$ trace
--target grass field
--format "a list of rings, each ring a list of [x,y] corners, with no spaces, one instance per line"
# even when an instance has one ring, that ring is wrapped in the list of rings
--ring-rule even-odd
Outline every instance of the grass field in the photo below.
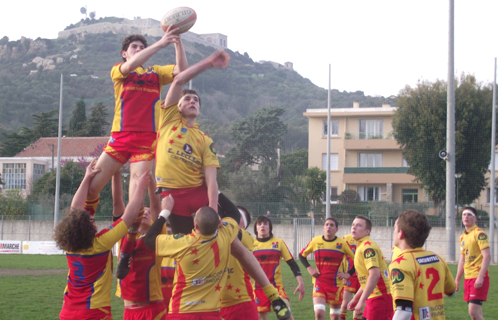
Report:
[[[42,319],[53,320],[57,319],[62,305],[62,297],[66,282],[67,263],[65,256],[25,255],[0,255],[0,319]],[[311,295],[312,291],[311,278],[302,266],[304,280],[306,287],[306,295],[302,302],[298,301],[297,295],[292,295],[297,284],[290,269],[284,264],[282,268],[285,288],[289,296],[293,315],[296,320],[314,319]],[[445,298],[446,319],[451,320],[470,319],[467,312],[467,305],[462,299],[463,293],[463,280],[460,290],[455,296]],[[493,303],[498,299],[498,287],[491,285],[487,301],[483,306],[484,319],[498,319],[498,304]],[[116,282],[113,281],[111,304],[114,319],[122,319],[123,309],[122,300],[114,295]],[[491,266],[489,270],[492,283],[498,279],[498,266]],[[456,265],[450,265],[451,272],[456,275]],[[270,312],[269,320],[273,320],[277,318]],[[348,312],[348,319],[352,319],[352,315]]]

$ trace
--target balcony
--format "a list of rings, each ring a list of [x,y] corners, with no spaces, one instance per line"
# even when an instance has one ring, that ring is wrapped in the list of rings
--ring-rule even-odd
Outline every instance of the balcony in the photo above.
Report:
[[[376,135],[365,133],[356,134],[346,133],[344,141],[344,149],[347,150],[400,150],[400,147],[396,140],[393,139],[391,132],[386,135]]]
[[[344,183],[355,184],[384,184],[388,183],[401,184],[409,184],[414,183],[415,177],[407,173],[408,169],[407,167],[344,167]]]

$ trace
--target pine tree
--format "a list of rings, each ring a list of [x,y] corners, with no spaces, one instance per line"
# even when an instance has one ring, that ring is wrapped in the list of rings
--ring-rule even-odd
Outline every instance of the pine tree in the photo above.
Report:
[[[73,112],[69,124],[68,136],[81,136],[85,134],[84,130],[87,122],[86,117],[86,105],[82,96],[81,99],[76,103],[76,107]]]
[[[108,133],[108,129],[105,127],[111,124],[107,121],[108,113],[105,106],[101,103],[97,103],[92,109],[91,115],[86,124],[85,131],[85,136],[104,136]]]

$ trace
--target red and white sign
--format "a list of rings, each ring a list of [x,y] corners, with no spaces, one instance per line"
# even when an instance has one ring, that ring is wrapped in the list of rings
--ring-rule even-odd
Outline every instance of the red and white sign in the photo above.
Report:
[[[21,241],[5,240],[0,240],[0,254],[20,254],[22,251]]]

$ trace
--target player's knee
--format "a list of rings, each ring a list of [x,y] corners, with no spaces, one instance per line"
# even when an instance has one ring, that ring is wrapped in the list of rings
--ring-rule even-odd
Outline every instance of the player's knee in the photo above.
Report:
[[[325,304],[314,304],[315,319],[318,320],[324,319],[325,315],[325,312],[326,308]]]
[[[330,310],[330,315],[340,315],[341,313],[341,309],[337,306],[336,308],[332,308],[331,306]]]

